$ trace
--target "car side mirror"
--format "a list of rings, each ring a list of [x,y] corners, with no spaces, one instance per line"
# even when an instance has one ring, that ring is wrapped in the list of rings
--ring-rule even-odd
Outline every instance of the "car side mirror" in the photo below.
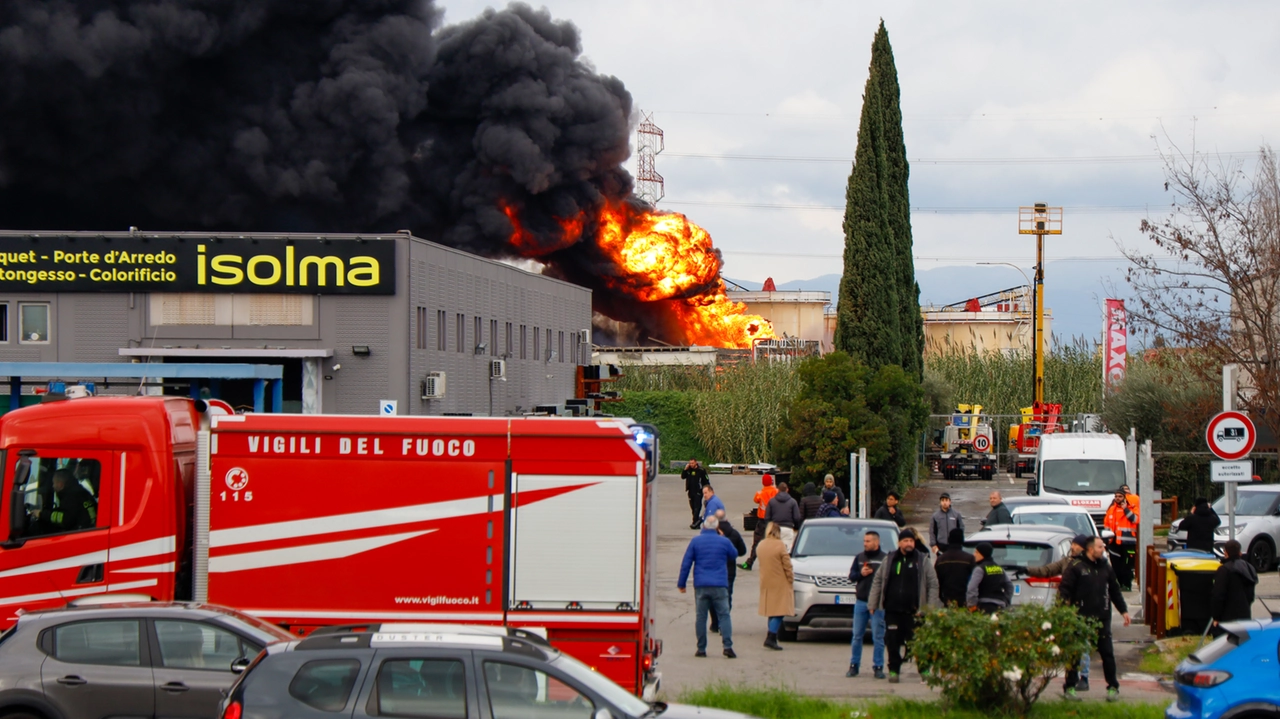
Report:
[[[230,666],[230,671],[235,674],[242,674],[248,667],[252,660],[246,657],[240,657],[233,661]]]
[[[1115,539],[1115,534],[1111,530],[1103,529],[1100,534],[1101,538],[1106,542],[1110,542]]]
[[[1027,494],[1033,496],[1039,494],[1039,484],[1037,479],[1033,479],[1027,481]]]

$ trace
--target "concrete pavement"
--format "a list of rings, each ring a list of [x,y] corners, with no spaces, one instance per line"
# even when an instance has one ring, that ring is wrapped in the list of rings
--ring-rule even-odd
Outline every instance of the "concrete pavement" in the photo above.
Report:
[[[905,665],[900,685],[872,679],[866,671],[855,680],[843,677],[850,660],[849,632],[834,630],[802,630],[798,642],[785,643],[783,652],[763,648],[767,621],[757,613],[759,587],[756,572],[738,569],[733,608],[733,646],[739,658],[732,660],[721,657],[721,637],[710,633],[707,658],[695,658],[693,593],[680,594],[675,586],[686,545],[697,532],[689,529],[690,515],[682,481],[675,475],[661,475],[657,481],[657,563],[654,589],[656,630],[665,647],[657,666],[663,674],[662,694],[670,700],[684,691],[719,682],[771,687],[782,686],[803,694],[855,699],[894,696],[915,699],[936,698],[937,693],[921,683],[913,665]],[[925,533],[940,492],[949,490],[971,533],[989,508],[986,498],[993,487],[1009,494],[1025,492],[1025,484],[1004,474],[990,481],[929,481],[910,492],[904,503],[908,524]],[[1135,674],[1141,649],[1152,640],[1146,626],[1136,624],[1125,629],[1118,615],[1113,624],[1124,699],[1133,701],[1168,702],[1173,695],[1160,687],[1153,678]],[[712,483],[728,510],[733,526],[742,532],[741,515],[753,506],[752,497],[762,484],[758,475],[711,475]],[[1259,595],[1277,594],[1280,586],[1274,573],[1268,573],[1259,589]],[[1101,664],[1094,658],[1095,690],[1083,696],[1102,700]],[[869,670],[872,647],[863,648],[862,667]],[[1135,591],[1126,597],[1132,607],[1139,597]],[[1255,604],[1259,617],[1266,614]],[[744,532],[749,547],[752,536]]]

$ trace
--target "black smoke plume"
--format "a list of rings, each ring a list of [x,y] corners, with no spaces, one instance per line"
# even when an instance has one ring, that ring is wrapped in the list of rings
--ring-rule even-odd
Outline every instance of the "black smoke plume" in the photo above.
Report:
[[[566,249],[559,219],[591,214],[605,202],[629,201],[633,181],[622,165],[628,155],[632,99],[619,79],[599,74],[583,59],[577,27],[519,3],[454,26],[440,27],[441,13],[427,0],[0,0],[0,226],[10,229],[102,229],[384,232],[407,228],[420,236],[487,256],[533,255],[548,263],[548,272],[591,287],[614,319],[642,320],[633,304],[610,296],[601,279],[614,271],[588,242]],[[514,253],[504,205],[516,211],[534,246]]]

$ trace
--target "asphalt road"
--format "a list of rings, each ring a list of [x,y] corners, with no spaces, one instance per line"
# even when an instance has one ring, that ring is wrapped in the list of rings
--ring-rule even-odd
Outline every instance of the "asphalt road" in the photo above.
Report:
[[[674,475],[661,475],[657,481],[657,572],[655,590],[657,635],[665,644],[657,665],[663,675],[662,694],[669,699],[677,698],[681,692],[719,682],[789,688],[801,694],[849,698],[896,696],[926,699],[937,693],[921,683],[913,665],[904,666],[901,684],[892,685],[864,674],[851,680],[843,677],[850,660],[849,632],[833,630],[802,630],[798,642],[784,644],[781,652],[763,648],[767,620],[757,614],[759,586],[756,572],[738,569],[733,608],[733,643],[738,659],[723,658],[719,635],[709,634],[708,658],[695,658],[693,593],[680,594],[676,588],[681,559],[694,530],[689,529],[690,511],[680,478]],[[970,532],[976,530],[989,508],[987,497],[994,487],[1010,495],[1025,492],[1025,484],[1006,474],[989,481],[931,480],[912,490],[904,503],[908,524],[925,533],[941,492],[949,491]],[[1173,695],[1160,688],[1154,678],[1135,674],[1141,648],[1153,640],[1146,626],[1136,624],[1125,629],[1119,616],[1113,622],[1124,699],[1166,703]],[[758,475],[712,475],[712,483],[740,532],[742,514],[753,506],[752,497],[762,484]],[[1274,572],[1267,574],[1258,594],[1278,594],[1280,584]],[[1095,656],[1096,690],[1083,695],[1094,701],[1103,699],[1101,665]],[[864,647],[863,670],[871,666],[871,646]],[[1139,600],[1136,591],[1126,596],[1131,607]],[[1265,616],[1258,604],[1254,607],[1259,616]],[[751,535],[743,534],[749,546]]]

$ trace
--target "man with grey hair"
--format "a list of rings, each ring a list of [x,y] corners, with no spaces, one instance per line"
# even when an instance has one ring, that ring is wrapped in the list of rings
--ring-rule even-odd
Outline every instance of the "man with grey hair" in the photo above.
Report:
[[[690,541],[683,558],[677,584],[680,593],[686,593],[686,584],[692,569],[695,588],[695,627],[697,643],[696,657],[705,657],[707,641],[706,621],[709,612],[715,612],[721,635],[724,656],[731,659],[736,657],[732,647],[732,625],[730,617],[728,567],[739,554],[733,543],[719,532],[720,521],[713,515],[706,518],[698,535]]]

